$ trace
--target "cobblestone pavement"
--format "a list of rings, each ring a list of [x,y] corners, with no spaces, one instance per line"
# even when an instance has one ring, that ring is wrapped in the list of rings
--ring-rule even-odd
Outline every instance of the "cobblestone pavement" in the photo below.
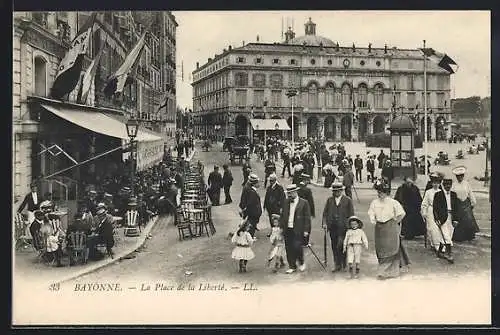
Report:
[[[405,241],[412,263],[410,270],[399,279],[379,282],[375,278],[377,260],[375,255],[373,226],[366,225],[365,230],[369,240],[369,250],[363,253],[360,279],[353,281],[347,279],[346,273],[331,274],[330,270],[333,262],[330,247],[328,243],[328,271],[324,271],[309,249],[305,251],[307,270],[303,273],[285,274],[283,269],[275,275],[266,266],[266,257],[270,246],[266,235],[270,230],[266,215],[261,219],[253,248],[256,257],[248,263],[248,274],[237,273],[237,264],[230,256],[233,247],[226,235],[238,221],[237,206],[240,197],[242,176],[240,166],[233,166],[234,184],[232,189],[233,203],[213,208],[213,218],[218,232],[212,237],[200,237],[179,242],[176,227],[166,218],[161,218],[151,232],[152,236],[134,258],[120,261],[103,269],[63,284],[60,292],[72,292],[83,284],[108,282],[119,283],[127,296],[132,315],[126,317],[121,314],[117,317],[132,322],[137,319],[133,315],[143,315],[145,310],[151,311],[139,320],[145,322],[189,323],[198,322],[278,322],[279,314],[272,305],[278,300],[271,298],[281,292],[281,303],[291,289],[296,291],[306,303],[323,311],[318,311],[314,308],[297,317],[294,322],[344,323],[354,322],[363,323],[367,320],[351,315],[341,320],[331,315],[325,320],[325,312],[336,299],[341,299],[346,305],[355,308],[349,296],[360,294],[364,297],[360,305],[372,306],[365,311],[371,310],[375,322],[415,322],[414,317],[419,317],[420,322],[478,322],[487,322],[490,312],[483,309],[489,307],[491,246],[489,239],[478,238],[473,243],[462,243],[455,246],[455,265],[450,265],[440,259],[436,259],[430,251],[424,249],[423,240]],[[221,290],[228,291],[227,296],[206,295],[207,299],[198,300],[188,292],[181,298],[154,300],[172,312],[161,313],[148,305],[137,310],[139,301],[146,298],[135,293],[150,286],[151,298],[159,295],[158,291],[174,290],[179,287],[192,287],[197,291],[223,286]],[[311,240],[313,250],[323,259],[323,233],[319,218],[330,191],[320,187],[312,187],[317,210],[312,229]],[[426,311],[426,294],[434,290],[443,299],[461,296],[465,305],[454,306],[461,310],[448,316],[437,316],[434,312]],[[211,152],[199,152],[194,160],[201,159],[205,164],[207,177],[214,164],[223,165],[228,159],[228,153],[214,146]],[[366,222],[368,205],[375,195],[374,190],[358,190],[359,202],[355,201],[355,213]],[[387,314],[379,311],[373,313],[373,302],[390,299],[396,308]],[[225,300],[236,291],[250,292],[256,288],[260,293],[244,301],[240,296],[236,300]],[[126,295],[122,292],[113,298],[113,311],[126,311],[126,307],[118,305]],[[262,163],[252,160],[251,165],[259,176],[264,176]],[[249,315],[235,308],[240,300],[243,305],[248,304]],[[476,319],[465,306],[484,312]],[[94,313],[85,315],[82,321],[99,315]],[[220,314],[211,309],[212,304],[225,313]],[[180,303],[185,312],[171,308]],[[262,185],[259,192],[263,200],[265,191]],[[262,311],[264,300],[266,310],[273,309],[270,313]],[[232,309],[218,304],[231,303]],[[281,184],[287,184],[288,180],[281,180]],[[337,308],[344,309],[338,303]]]

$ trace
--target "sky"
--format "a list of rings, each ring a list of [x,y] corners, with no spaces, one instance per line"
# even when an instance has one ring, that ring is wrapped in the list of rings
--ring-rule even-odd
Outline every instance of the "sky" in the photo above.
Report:
[[[394,46],[404,49],[420,48],[426,39],[426,46],[447,54],[459,65],[458,71],[451,76],[451,98],[459,98],[477,95],[482,97],[490,96],[490,65],[491,61],[490,12],[486,11],[249,11],[173,11],[179,25],[177,29],[177,104],[182,108],[192,108],[192,99],[191,74],[198,61],[202,65],[229,46],[238,47],[243,43],[256,42],[257,34],[261,43],[272,43],[282,41],[282,22],[293,22],[296,37],[304,35],[304,25],[310,16],[316,25],[316,35],[324,36],[343,46],[352,46],[367,47],[369,42],[374,47]]]

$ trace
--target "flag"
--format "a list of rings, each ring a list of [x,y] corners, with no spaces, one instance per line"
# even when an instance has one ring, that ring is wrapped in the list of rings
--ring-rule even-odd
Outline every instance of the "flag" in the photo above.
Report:
[[[93,27],[97,13],[94,12],[79,31],[71,43],[70,48],[61,61],[58,67],[57,72],[51,91],[50,96],[56,99],[60,99],[64,96],[72,91],[77,86],[80,76],[82,70],[84,57],[87,51],[92,32]]]
[[[135,71],[139,59],[143,49],[144,49],[146,32],[144,32],[142,36],[116,72],[109,77],[105,86],[103,90],[104,94],[109,97],[116,93],[120,93],[124,90],[125,85],[129,83],[129,75]]]
[[[432,48],[421,48],[420,50],[423,52],[425,56],[438,65],[438,66],[447,71],[451,74],[455,73],[458,69],[458,66],[456,62],[447,55],[443,53],[437,51]]]
[[[90,91],[91,85],[96,73],[100,60],[102,53],[103,53],[106,40],[105,40],[101,48],[96,56],[87,69],[83,77],[82,82],[79,89],[77,101],[82,104],[86,104],[87,98]]]

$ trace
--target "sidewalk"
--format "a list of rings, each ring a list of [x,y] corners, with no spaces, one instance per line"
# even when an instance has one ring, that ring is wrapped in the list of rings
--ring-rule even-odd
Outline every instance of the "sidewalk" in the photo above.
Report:
[[[67,255],[63,259],[63,263],[64,267],[58,267],[47,265],[42,262],[37,262],[37,253],[30,247],[23,249],[16,250],[13,256],[14,274],[14,281],[19,283],[24,282],[34,285],[39,285],[47,287],[51,284],[66,282],[98,270],[127,258],[143,246],[148,238],[151,238],[151,232],[154,227],[160,218],[156,215],[143,227],[140,235],[136,237],[125,237],[123,227],[118,228],[115,236],[114,259],[107,256],[103,259],[96,261],[89,260],[87,264],[71,266],[69,266]],[[196,153],[196,149],[194,149],[186,161],[190,161]],[[171,218],[167,219],[169,223]]]

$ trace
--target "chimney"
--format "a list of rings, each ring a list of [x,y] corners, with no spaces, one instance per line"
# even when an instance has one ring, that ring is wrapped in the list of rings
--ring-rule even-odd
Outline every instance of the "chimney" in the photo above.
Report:
[[[256,42],[259,42],[259,35],[257,35],[256,38]]]
[[[373,44],[369,43],[368,48],[368,53],[371,53],[371,49],[372,45]]]
[[[352,46],[352,51],[355,52],[356,50],[354,42]]]
[[[242,46],[245,46],[245,41],[242,41]]]
[[[196,69],[200,68],[199,67],[199,62],[196,62]]]
[[[385,44],[384,49],[384,53],[387,54],[387,44]]]
[[[230,51],[232,50],[232,46],[230,44],[228,47],[229,52]]]
[[[339,51],[339,47],[340,49],[339,44],[337,41],[336,46],[336,51]]]

